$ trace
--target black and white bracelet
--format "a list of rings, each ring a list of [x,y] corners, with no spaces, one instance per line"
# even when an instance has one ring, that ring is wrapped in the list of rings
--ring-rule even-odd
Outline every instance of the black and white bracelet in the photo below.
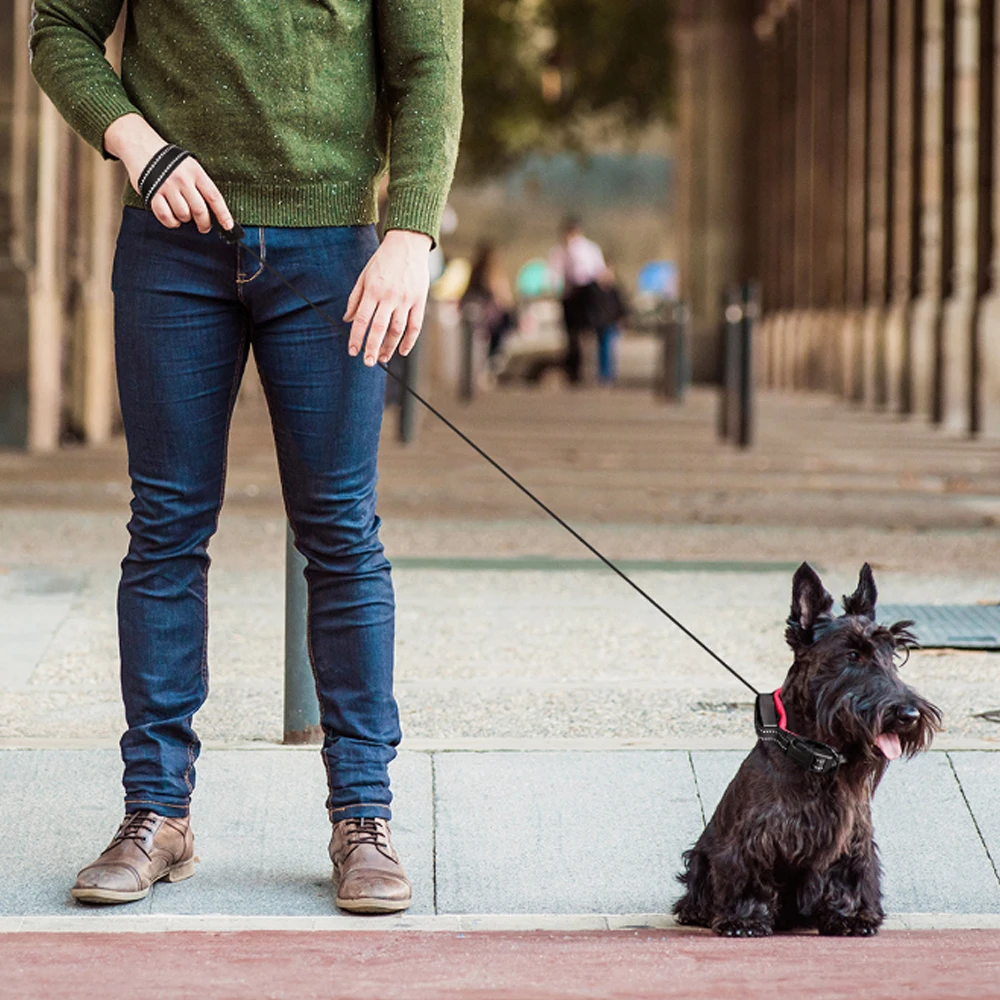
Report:
[[[162,185],[181,162],[194,154],[174,144],[167,144],[158,151],[144,168],[138,180],[138,186],[139,194],[148,210],[154,197]]]

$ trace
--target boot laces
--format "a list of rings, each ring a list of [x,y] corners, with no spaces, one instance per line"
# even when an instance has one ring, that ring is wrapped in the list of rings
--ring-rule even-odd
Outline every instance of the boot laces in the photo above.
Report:
[[[127,814],[113,839],[111,847],[128,840],[133,841],[148,856],[144,846],[144,842],[154,829],[158,818],[156,814],[150,811],[140,811]]]
[[[386,826],[373,817],[356,817],[347,819],[345,832],[349,854],[358,846],[365,845],[371,845],[387,857],[391,858],[391,851]]]

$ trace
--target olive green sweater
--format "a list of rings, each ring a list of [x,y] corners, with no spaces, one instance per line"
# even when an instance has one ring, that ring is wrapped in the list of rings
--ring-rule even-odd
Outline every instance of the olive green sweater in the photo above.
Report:
[[[114,27],[124,0],[34,0],[31,34],[32,69],[38,82],[76,132],[102,152],[104,130],[119,116],[138,111],[165,139],[192,151],[218,185],[238,222],[255,225],[292,226],[358,225],[375,221],[377,181],[391,159],[387,228],[413,229],[436,237],[456,158],[461,120],[461,0],[129,0],[120,80],[104,57],[104,44]],[[142,205],[130,185],[125,193],[125,204]]]

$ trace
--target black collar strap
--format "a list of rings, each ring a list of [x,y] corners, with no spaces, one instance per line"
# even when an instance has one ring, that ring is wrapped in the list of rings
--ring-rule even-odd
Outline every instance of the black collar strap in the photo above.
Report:
[[[803,737],[788,731],[784,709],[780,699],[780,690],[772,693],[762,693],[757,696],[755,707],[755,731],[760,740],[776,743],[783,753],[796,764],[813,774],[829,774],[835,772],[840,765],[846,762],[846,758],[835,749],[826,744]]]

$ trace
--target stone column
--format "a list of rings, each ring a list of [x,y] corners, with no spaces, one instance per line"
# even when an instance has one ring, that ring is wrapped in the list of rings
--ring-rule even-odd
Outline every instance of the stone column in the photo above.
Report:
[[[945,124],[944,79],[945,52],[944,48],[945,0],[923,0],[922,46],[923,50],[921,142],[918,297],[913,307],[910,335],[910,393],[911,412],[925,419],[934,419],[935,413],[938,341],[942,311],[942,292],[944,164],[944,128]]]
[[[824,242],[817,249],[817,260],[823,263],[826,272],[825,299],[828,308],[824,367],[827,373],[823,388],[832,392],[840,392],[843,382],[843,357],[842,338],[844,322],[847,249],[846,236],[848,123],[848,63],[849,5],[842,0],[828,0],[828,43],[830,62],[829,89],[829,129],[825,130],[827,149],[829,194],[826,200],[826,224],[820,236]]]
[[[891,32],[891,5],[885,0],[871,0],[869,11],[869,69],[866,239],[866,303],[862,332],[863,399],[867,407],[882,407],[886,401],[884,342],[887,295],[887,262],[890,239],[890,104],[892,68],[890,64]]]
[[[814,0],[812,16],[813,41],[811,54],[812,80],[811,84],[812,150],[810,285],[809,351],[806,376],[808,389],[824,389],[829,372],[826,346],[829,340],[828,317],[826,310],[829,304],[829,267],[825,257],[830,223],[831,181],[831,154],[830,119],[833,99],[832,48],[832,13],[829,0]]]
[[[778,386],[787,390],[795,387],[795,262],[796,173],[797,75],[797,18],[795,8],[789,8],[778,23],[779,69],[780,158],[776,166],[780,176],[780,213],[781,239],[779,248],[781,285],[781,313],[777,330],[779,360],[778,375]]]
[[[941,419],[944,425],[955,432],[970,432],[972,424],[972,368],[977,307],[979,147],[979,39],[980,0],[955,0],[955,125],[953,142],[955,207],[954,226],[954,259],[951,294],[944,306],[941,347],[942,391]]]
[[[777,182],[776,166],[779,149],[780,121],[778,109],[779,84],[775,25],[772,17],[765,13],[755,19],[754,30],[760,67],[760,130],[758,154],[758,190],[755,196],[759,207],[758,237],[759,241],[759,272],[762,290],[763,314],[759,329],[761,345],[758,355],[762,383],[772,388],[777,384],[775,321],[778,314],[780,274],[777,258],[778,250],[782,236],[778,219],[780,187]]]
[[[676,159],[677,165],[674,205],[674,218],[677,229],[681,294],[693,309],[696,302],[700,304],[701,261],[703,257],[698,241],[703,230],[701,212],[703,205],[698,184],[700,159],[697,109],[701,95],[698,88],[699,76],[697,65],[699,27],[692,18],[682,22],[676,30],[674,42],[678,68],[677,139],[680,152]]]
[[[28,368],[28,445],[33,451],[48,452],[58,448],[61,427],[63,340],[63,305],[60,260],[61,241],[64,234],[60,232],[61,202],[66,145],[65,125],[51,101],[43,95],[40,102],[38,137],[38,198],[36,218],[37,251],[34,271],[31,275]]]
[[[843,358],[841,391],[846,398],[856,401],[863,399],[863,387],[861,361],[861,342],[866,285],[866,197],[868,68],[867,64],[868,0],[844,0],[848,5],[848,109],[846,240],[846,305],[842,337]]]
[[[87,444],[105,443],[111,437],[116,409],[116,396],[114,380],[113,300],[111,292],[111,274],[115,240],[119,222],[121,179],[117,170],[94,150],[86,149],[83,154],[88,162],[86,191],[88,204],[87,252],[88,264],[82,295],[84,371],[82,390],[82,428]]]
[[[813,248],[814,230],[813,203],[815,164],[814,149],[814,72],[815,66],[814,37],[815,3],[800,3],[796,9],[796,69],[794,175],[793,283],[794,311],[793,316],[794,358],[792,374],[792,388],[811,389],[811,359],[813,343]]]
[[[29,79],[26,31],[30,14],[27,0],[0,0],[0,123],[0,318],[0,447],[23,447],[27,438],[29,316],[28,311],[28,261],[23,219],[26,181]]]
[[[748,173],[746,163],[748,130],[756,127],[748,61],[752,30],[743,5],[726,0],[706,0],[682,7],[683,22],[692,32],[686,49],[691,82],[682,85],[693,98],[684,115],[692,115],[684,155],[690,157],[691,197],[686,238],[688,242],[686,288],[691,301],[693,330],[692,359],[695,379],[707,380],[716,374],[718,355],[718,327],[723,289],[729,284],[745,277],[747,233]]]
[[[991,287],[980,303],[978,323],[979,351],[978,359],[980,406],[979,432],[985,437],[1000,438],[1000,130],[994,118],[1000,106],[1000,0],[990,0],[996,4],[993,10],[993,103],[994,122],[992,130],[993,153],[992,160],[992,242],[989,279]]]
[[[909,412],[909,330],[913,300],[916,293],[917,199],[916,175],[919,165],[917,140],[920,134],[921,92],[918,76],[920,67],[917,13],[919,0],[897,0],[894,6],[893,47],[895,55],[894,82],[893,233],[892,244],[890,304],[885,327],[886,406],[893,413]]]

